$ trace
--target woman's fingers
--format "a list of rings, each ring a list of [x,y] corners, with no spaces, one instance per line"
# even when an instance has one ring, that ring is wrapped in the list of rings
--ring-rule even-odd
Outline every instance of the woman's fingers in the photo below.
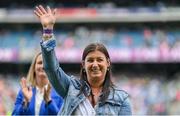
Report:
[[[52,12],[49,6],[47,6],[47,12],[51,14]]]
[[[48,86],[44,88],[44,99],[46,102],[46,103],[50,101],[51,100],[50,93],[51,89],[51,85],[49,83]]]
[[[36,5],[36,10],[38,13],[39,15],[40,13],[40,16],[44,14],[38,5],[37,7]]]
[[[23,88],[27,87],[26,83],[26,79],[24,77],[22,78],[20,83],[22,88]]]
[[[51,85],[49,83],[48,85],[47,92],[49,96],[51,89]]]
[[[39,17],[41,16],[35,9],[34,12],[38,18]]]
[[[30,87],[32,86],[28,87],[28,90],[32,92],[32,87]]]
[[[56,9],[52,10],[51,9],[48,5],[46,10],[42,5],[39,5],[38,7],[37,5],[34,11],[35,15],[39,17],[40,17],[45,14],[51,14],[55,15],[56,13]]]
[[[57,12],[57,11],[56,7],[53,11],[53,15],[56,16]]]
[[[40,6],[36,6],[36,8],[35,13],[39,16],[43,15],[44,14],[48,14],[46,13],[52,14],[52,11],[48,5],[46,10],[42,5],[38,5]]]
[[[47,12],[42,5],[39,5],[39,8],[43,14],[47,14]]]
[[[52,85],[48,84],[47,89],[45,86],[44,91],[46,94],[47,96],[50,92],[51,90],[51,86]]]

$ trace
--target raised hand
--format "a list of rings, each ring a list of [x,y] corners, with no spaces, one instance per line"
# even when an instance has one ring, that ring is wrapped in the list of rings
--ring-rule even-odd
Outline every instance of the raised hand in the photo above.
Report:
[[[32,88],[27,86],[27,83],[25,78],[23,77],[20,82],[22,90],[24,97],[26,103],[30,101],[32,97],[33,93],[32,92]]]
[[[48,87],[46,88],[44,88],[44,99],[47,104],[51,99],[51,95],[50,94],[51,90],[51,86],[49,82],[48,85]]]
[[[53,10],[49,8],[51,7],[47,6],[47,8],[45,8],[41,5],[38,6],[37,5],[34,11],[35,14],[39,19],[43,27],[43,29],[53,29],[54,23],[55,25],[56,17],[57,17],[56,14],[56,9]]]

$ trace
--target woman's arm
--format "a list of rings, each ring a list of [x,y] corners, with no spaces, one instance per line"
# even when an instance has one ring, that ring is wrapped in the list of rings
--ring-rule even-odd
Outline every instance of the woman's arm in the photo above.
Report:
[[[59,66],[59,64],[56,57],[54,49],[53,49],[50,51],[47,50],[48,47],[43,46],[43,42],[41,45],[43,60],[44,69],[48,77],[48,78],[52,85],[54,87],[58,94],[64,98],[66,95],[67,94],[70,82],[70,78]]]
[[[20,90],[16,98],[16,99],[14,107],[12,114],[13,115],[24,115],[28,114],[28,108],[29,104],[27,104],[26,108],[24,105],[24,99],[22,91]]]
[[[126,99],[124,100],[122,105],[121,108],[121,109],[118,115],[132,115],[131,103],[130,102],[129,97],[126,97],[128,98],[124,98]]]
[[[47,113],[47,115],[57,115],[62,105],[63,101],[62,97],[58,95],[54,89],[51,89],[51,93],[50,97],[51,95],[51,100],[47,102],[45,100],[46,105],[45,106]]]
[[[46,110],[48,111],[48,115],[57,115],[60,109],[60,108],[57,104],[55,100],[54,102],[53,98],[47,105],[46,103]],[[60,102],[62,103],[62,101],[57,101]]]
[[[51,10],[49,7],[45,8],[43,6],[39,5],[39,7],[38,5],[34,11],[35,14],[39,19],[42,25],[43,29],[43,40],[41,43],[42,54],[43,58],[43,62],[44,68],[53,87],[54,87],[58,94],[59,94],[64,98],[66,95],[67,94],[70,82],[70,78],[69,77],[59,66],[59,64],[56,57],[54,49],[56,44],[55,45],[56,40],[53,37],[53,29],[56,19],[56,10]]]

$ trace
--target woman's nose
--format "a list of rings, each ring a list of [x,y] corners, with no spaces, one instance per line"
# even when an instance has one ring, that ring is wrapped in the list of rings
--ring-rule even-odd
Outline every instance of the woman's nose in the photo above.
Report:
[[[98,66],[98,62],[96,61],[94,61],[92,65],[93,67],[97,67]]]
[[[40,68],[44,70],[44,69],[43,65],[39,65]]]

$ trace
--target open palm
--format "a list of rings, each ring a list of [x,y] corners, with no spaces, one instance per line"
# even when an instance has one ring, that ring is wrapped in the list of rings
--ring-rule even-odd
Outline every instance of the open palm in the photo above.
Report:
[[[55,25],[56,17],[56,9],[52,10],[48,7],[46,9],[41,5],[35,7],[37,8],[34,10],[35,15],[39,18],[39,19],[44,29],[45,28],[49,28],[53,29],[54,23]]]
[[[32,88],[27,86],[26,79],[24,78],[22,78],[20,83],[21,85],[22,90],[24,97],[27,102],[31,100],[32,96],[33,92],[32,94]]]

